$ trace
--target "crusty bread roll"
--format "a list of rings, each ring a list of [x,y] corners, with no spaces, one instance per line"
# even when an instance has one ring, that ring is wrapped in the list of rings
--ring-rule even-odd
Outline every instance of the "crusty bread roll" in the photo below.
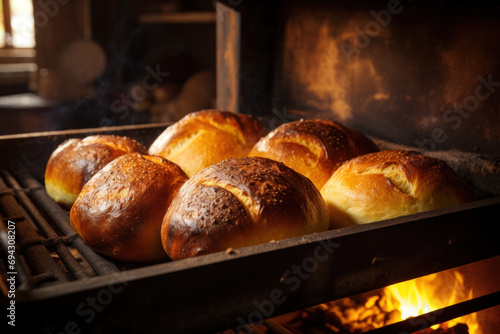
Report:
[[[259,120],[250,115],[240,114],[218,110],[204,110],[189,114],[165,130],[154,142],[149,149],[149,154],[161,156],[178,164],[190,177],[204,168],[228,158],[234,158],[246,156],[252,147],[264,133],[264,126]]]
[[[160,235],[161,224],[168,207],[175,195],[188,178],[179,166],[160,157],[143,155],[136,153],[121,156],[110,163],[90,179],[84,187],[71,209],[70,214],[71,225],[84,242],[96,251],[116,260],[131,262],[138,262],[159,261],[167,258],[162,246]]]
[[[85,183],[95,174],[109,163],[121,155],[135,152],[146,154],[147,150],[143,145],[131,138],[112,135],[94,135],[83,139],[73,138],[67,140],[57,147],[51,155],[46,165],[45,178],[45,185],[48,195],[61,205],[69,209],[78,196]]]
[[[322,195],[327,205],[330,217],[330,228],[337,228],[351,225],[367,223],[437,209],[462,203],[472,200],[472,193],[466,183],[459,178],[450,167],[440,160],[426,156],[414,151],[386,150],[357,157],[346,162],[337,169],[321,190]]]
[[[319,190],[336,169],[345,161],[357,156],[377,151],[377,147],[369,138],[354,130],[346,127],[334,121],[314,119],[316,120],[302,120],[283,124],[259,140],[257,144],[253,147],[248,156],[258,156],[265,157],[282,162],[310,179]]]
[[[161,235],[164,248],[168,255],[175,260],[240,247],[328,230],[328,215],[323,199],[311,181],[281,163],[270,159],[257,157],[246,157],[226,160],[206,168],[186,182],[174,199],[165,216],[162,227]]]

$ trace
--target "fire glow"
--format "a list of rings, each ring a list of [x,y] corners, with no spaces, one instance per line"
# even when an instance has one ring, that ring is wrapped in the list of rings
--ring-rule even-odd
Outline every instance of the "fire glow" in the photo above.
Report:
[[[473,297],[473,291],[465,285],[463,276],[457,270],[449,270],[392,285],[382,289],[322,304],[302,311],[292,316],[288,315],[286,319],[287,326],[294,329],[296,333],[324,332],[333,333],[363,333],[437,310],[435,314],[429,314],[417,319],[410,324],[415,328],[414,333],[423,334],[456,334],[460,333],[483,334],[479,327],[476,313],[471,314],[429,327],[442,308],[468,300]]]
[[[467,289],[464,284],[463,277],[458,271],[448,271],[438,274],[433,274],[413,280],[395,284],[384,289],[383,292],[389,300],[388,305],[389,309],[396,309],[400,311],[400,319],[393,318],[392,321],[399,321],[403,320],[443,308],[472,298],[473,294],[472,289]],[[435,330],[439,328],[446,330],[460,324],[467,324],[470,334],[481,334],[477,320],[477,314],[473,313],[447,322],[439,325],[435,325],[430,328]]]

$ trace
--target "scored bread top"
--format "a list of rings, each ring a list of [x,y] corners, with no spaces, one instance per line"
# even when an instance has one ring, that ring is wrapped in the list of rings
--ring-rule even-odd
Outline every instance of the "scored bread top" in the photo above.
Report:
[[[245,156],[264,133],[264,126],[260,121],[251,115],[239,114],[221,110],[204,110],[189,114],[165,130],[153,143],[149,149],[149,154],[161,156],[180,165],[183,170],[190,176],[213,164],[232,157],[236,158]]]
[[[224,250],[230,247],[235,248],[327,230],[328,226],[328,218],[324,202],[319,192],[309,180],[281,163],[265,158],[254,157],[248,158],[228,159],[205,169],[186,182],[174,199],[165,216],[162,228],[162,242],[167,253],[172,259],[177,259]]]
[[[458,177],[450,167],[440,160],[425,156],[416,151],[396,150],[386,150],[357,157],[348,161],[338,168],[322,189],[321,193],[329,210],[331,228],[371,222],[437,209],[470,201],[473,197],[471,190],[465,182]]]
[[[282,162],[307,177],[320,189],[333,173],[344,161],[363,154],[378,151],[378,147],[368,138],[356,131],[348,128],[335,121],[315,119],[316,120],[304,120],[286,123],[272,131],[266,136],[260,139],[247,156],[258,156],[270,158]]]

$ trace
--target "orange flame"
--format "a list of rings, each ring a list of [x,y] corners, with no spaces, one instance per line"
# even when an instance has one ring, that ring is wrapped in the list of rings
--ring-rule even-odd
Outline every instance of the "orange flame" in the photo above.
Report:
[[[397,322],[405,319],[423,314],[473,298],[473,291],[464,285],[463,276],[457,271],[450,270],[437,274],[433,274],[412,280],[395,284],[384,289],[384,293],[388,301],[393,305],[388,305],[390,309],[398,309],[401,313],[401,319],[392,319]],[[443,324],[431,326],[434,329],[441,327],[445,329],[452,327],[459,323],[467,324],[470,334],[482,334],[477,319],[477,314],[473,313],[456,319],[451,320]]]

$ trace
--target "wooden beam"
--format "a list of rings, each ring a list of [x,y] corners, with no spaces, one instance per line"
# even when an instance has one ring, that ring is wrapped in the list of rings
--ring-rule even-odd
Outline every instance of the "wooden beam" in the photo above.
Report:
[[[216,32],[216,47],[217,51],[216,66],[217,70],[216,87],[216,104],[217,108],[235,112],[239,112],[240,110],[238,101],[240,96],[240,61],[241,47],[240,43],[241,39],[241,15],[233,8],[221,3],[216,3],[216,10],[217,23]]]
[[[5,44],[5,48],[10,48],[13,46],[12,41],[12,33],[11,18],[10,1],[8,0],[2,0],[3,17],[4,23],[5,38],[4,42]]]

